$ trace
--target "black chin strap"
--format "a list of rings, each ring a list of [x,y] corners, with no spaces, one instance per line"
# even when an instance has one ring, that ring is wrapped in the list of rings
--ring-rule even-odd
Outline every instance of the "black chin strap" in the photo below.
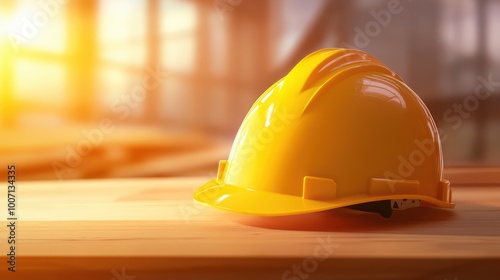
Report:
[[[387,218],[391,218],[392,214],[391,200],[384,200],[382,201],[376,201],[353,205],[346,207],[348,208],[360,211],[369,212],[379,213],[382,217]]]

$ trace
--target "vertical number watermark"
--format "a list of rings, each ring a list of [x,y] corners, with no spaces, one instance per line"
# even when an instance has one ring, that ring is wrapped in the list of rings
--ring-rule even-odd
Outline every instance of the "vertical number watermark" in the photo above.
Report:
[[[7,220],[7,226],[9,234],[7,239],[8,245],[8,251],[7,255],[8,259],[7,262],[9,264],[8,269],[11,272],[16,272],[16,224],[17,220],[16,211],[16,165],[9,165],[7,171],[7,189],[8,187],[7,196],[7,213],[8,211]]]

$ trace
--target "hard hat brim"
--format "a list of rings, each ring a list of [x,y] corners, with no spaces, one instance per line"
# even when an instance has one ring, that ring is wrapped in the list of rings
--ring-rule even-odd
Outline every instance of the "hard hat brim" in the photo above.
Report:
[[[198,189],[195,193],[193,199],[199,203],[219,209],[245,214],[264,216],[280,216],[315,212],[333,209],[358,204],[375,201],[395,199],[418,199],[426,202],[433,206],[448,208],[454,208],[455,204],[439,200],[431,197],[420,195],[404,195],[402,194],[386,196],[376,196],[360,195],[343,199],[337,199],[330,201],[323,201],[307,199],[298,196],[260,191],[252,189],[243,188],[218,182],[215,178]]]

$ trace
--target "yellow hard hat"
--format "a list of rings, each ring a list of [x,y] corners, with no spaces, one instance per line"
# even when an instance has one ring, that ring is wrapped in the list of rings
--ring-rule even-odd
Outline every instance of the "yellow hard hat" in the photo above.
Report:
[[[270,87],[253,105],[243,121],[234,141],[228,160],[220,160],[217,177],[199,188],[194,195],[194,201],[224,210],[255,215],[286,215],[313,212],[342,207],[377,212],[386,217],[391,216],[392,210],[420,206],[431,206],[452,208],[450,182],[443,178],[442,153],[438,131],[430,113],[423,102],[399,77],[373,56],[361,51],[346,49],[323,49],[310,54],[301,61],[283,78]]]

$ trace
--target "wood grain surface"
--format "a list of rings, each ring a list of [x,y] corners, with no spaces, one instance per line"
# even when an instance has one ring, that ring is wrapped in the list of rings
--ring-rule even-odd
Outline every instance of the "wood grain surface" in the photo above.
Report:
[[[462,185],[453,189],[453,196],[457,206],[454,210],[419,208],[396,212],[391,219],[385,219],[375,214],[340,209],[311,214],[281,217],[255,217],[224,212],[195,204],[191,200],[192,192],[210,178],[159,178],[70,181],[18,182],[17,260],[17,273],[8,272],[6,260],[8,231],[6,226],[1,226],[0,253],[4,256],[0,270],[0,279],[273,279],[500,279],[500,186]],[[2,202],[1,219],[7,224],[6,203]],[[6,201],[6,188],[1,188],[2,201]]]

